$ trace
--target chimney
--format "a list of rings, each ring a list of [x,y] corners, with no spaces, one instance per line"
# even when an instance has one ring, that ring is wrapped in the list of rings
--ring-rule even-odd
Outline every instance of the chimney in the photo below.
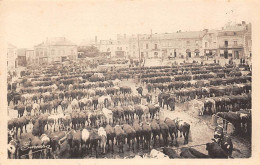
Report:
[[[224,30],[224,27],[220,28],[223,30]]]
[[[242,21],[242,25],[245,25],[247,23],[244,21]]]
[[[203,31],[207,33],[208,31],[208,29],[204,29]]]

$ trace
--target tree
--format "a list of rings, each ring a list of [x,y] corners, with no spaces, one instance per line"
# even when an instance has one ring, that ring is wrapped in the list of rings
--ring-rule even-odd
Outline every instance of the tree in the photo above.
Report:
[[[96,57],[100,55],[100,53],[98,49],[96,48],[98,47],[92,46],[86,46],[88,47],[80,48],[79,47],[78,52],[83,52],[82,58],[89,57]]]

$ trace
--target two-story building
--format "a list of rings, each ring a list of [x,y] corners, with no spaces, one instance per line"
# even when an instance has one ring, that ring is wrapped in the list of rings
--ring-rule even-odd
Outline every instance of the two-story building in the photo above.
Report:
[[[185,32],[178,31],[177,33],[152,34],[146,35],[133,35],[130,39],[129,44],[130,50],[130,54],[134,57],[138,57],[140,50],[140,57],[143,58],[166,58],[170,57],[179,58],[191,58],[196,56],[199,57],[202,53],[202,39],[206,32],[205,31],[201,31]]]
[[[36,59],[34,55],[35,55],[34,52],[34,50],[32,49],[27,49],[26,52],[26,60],[28,64],[35,64],[36,63]]]
[[[99,52],[107,55],[107,57],[112,58],[126,58],[128,55],[128,42],[124,40],[113,40],[109,39],[111,40],[100,40],[99,44],[98,45]]]
[[[26,55],[26,49],[24,48],[20,48],[22,49],[17,49],[17,65],[19,66],[26,67],[27,66]]]
[[[14,70],[17,66],[17,59],[16,61],[17,57],[17,50],[16,46],[12,45],[13,44],[8,44],[7,47],[7,67],[8,71]]]
[[[60,37],[56,38],[52,38],[48,39],[47,37],[46,41],[41,43],[42,44],[37,45],[34,47],[35,53],[35,57],[37,62],[42,64],[43,63],[62,62],[66,60],[77,60],[78,53],[77,52],[77,45],[70,41],[64,37]]]
[[[206,30],[203,30],[207,32],[202,39],[202,47],[203,51],[201,55],[204,56],[211,57],[215,57],[217,56],[219,52],[218,51],[218,30],[210,30],[204,29]]]
[[[252,40],[251,39],[251,24],[246,24],[243,20],[242,24],[230,25],[228,25],[222,28],[223,29],[218,32],[218,46],[220,58],[224,58],[226,59],[230,58],[237,59],[248,57],[250,57]]]

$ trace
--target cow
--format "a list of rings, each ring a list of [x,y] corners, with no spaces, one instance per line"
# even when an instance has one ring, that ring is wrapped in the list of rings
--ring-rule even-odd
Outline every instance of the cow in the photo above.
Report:
[[[116,125],[114,128],[116,137],[116,141],[119,149],[119,154],[121,150],[122,154],[124,152],[123,149],[123,144],[125,143],[125,139],[126,135],[124,131],[121,127],[122,126]]]
[[[141,144],[143,145],[142,147],[144,148],[144,144],[146,144],[149,151],[150,151],[151,141],[151,136],[152,130],[150,124],[145,122],[144,122],[141,123],[142,129],[142,139],[145,141]]]
[[[98,134],[101,140],[100,141],[100,146],[104,155],[106,152],[106,146],[107,138],[107,134],[104,128],[102,127],[101,126],[98,130]]]
[[[105,130],[107,135],[107,139],[108,149],[109,151],[109,141],[111,141],[112,147],[112,154],[114,152],[113,145],[114,145],[115,131],[113,127],[108,124],[107,126],[106,124]]]
[[[222,149],[220,145],[214,140],[212,140],[214,141],[210,143],[206,143],[206,149],[208,152],[209,157],[214,158],[228,158],[228,153]]]
[[[160,133],[160,127],[156,120],[152,120],[151,124],[150,122],[151,130],[153,135],[152,139],[154,143],[153,145],[155,148],[155,146],[157,139],[157,135],[159,139],[159,144],[160,142],[160,135],[161,131]]]
[[[180,132],[180,136],[181,138],[183,133],[184,139],[184,145],[187,144],[188,144],[188,140],[190,132],[190,124],[186,122],[182,121],[184,120],[179,119],[175,120],[175,121],[177,128]],[[177,136],[178,138],[178,133]]]
[[[123,129],[126,135],[127,141],[128,146],[129,144],[129,151],[132,143],[132,148],[134,153],[134,143],[136,135],[136,130],[135,132],[134,128],[127,124],[123,124]]]
[[[171,138],[171,143],[173,146],[174,137],[176,141],[176,146],[178,146],[177,137],[178,129],[174,121],[167,117],[165,119],[165,123],[166,123],[169,129],[169,134]]]

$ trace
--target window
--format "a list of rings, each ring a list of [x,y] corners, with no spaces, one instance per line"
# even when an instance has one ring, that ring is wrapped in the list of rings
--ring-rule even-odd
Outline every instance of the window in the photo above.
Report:
[[[236,35],[236,32],[234,32],[234,35]]]
[[[157,44],[153,45],[155,46],[155,49],[157,49]]]
[[[237,41],[234,41],[234,46],[237,46]]]
[[[158,52],[154,52],[154,57],[157,58],[158,58]]]
[[[227,46],[228,48],[228,41],[226,41],[224,43],[226,48]]]
[[[148,42],[146,45],[146,49],[150,48],[149,47]]]
[[[196,45],[197,47],[198,45],[198,40],[195,41]]]

